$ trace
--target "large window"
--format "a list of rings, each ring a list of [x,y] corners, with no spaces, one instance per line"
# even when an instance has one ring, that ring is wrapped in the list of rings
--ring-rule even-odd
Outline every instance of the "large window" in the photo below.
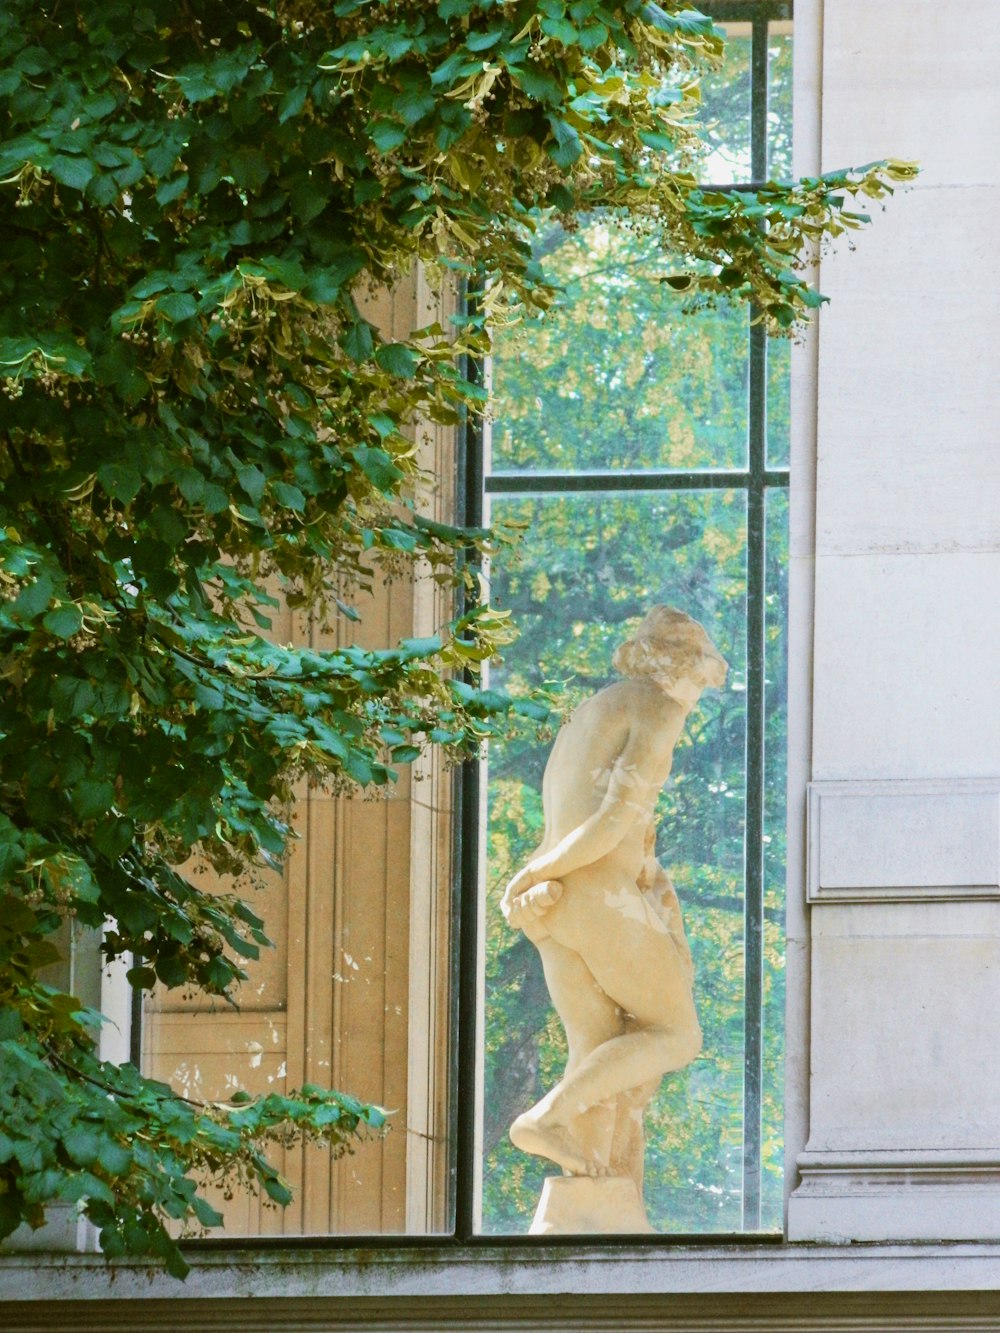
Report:
[[[662,281],[672,264],[610,218],[593,216],[570,234],[547,222],[537,234],[540,257],[565,285],[565,299],[549,319],[499,339],[491,367],[496,409],[459,458],[451,431],[420,432],[424,463],[441,479],[464,473],[465,518],[518,522],[526,533],[518,562],[492,567],[493,596],[514,610],[522,632],[491,680],[515,691],[559,680],[566,706],[608,682],[612,649],[653,603],[678,605],[705,625],[732,666],[726,690],[706,696],[689,723],[659,808],[659,857],[676,882],[693,946],[705,1050],[694,1064],[666,1080],[647,1113],[646,1202],[655,1231],[671,1234],[756,1232],[780,1226],[784,705],[783,626],[788,425],[786,348],[770,347],[745,310],[719,308],[691,317]],[[493,745],[483,769],[463,780],[458,818],[452,774],[429,762],[404,777],[389,801],[352,803],[304,790],[297,815],[301,836],[283,874],[266,883],[261,907],[278,947],[253,966],[236,1008],[169,991],[154,997],[143,1018],[145,1069],[201,1100],[315,1083],[332,1085],[391,1110],[391,1133],[334,1162],[317,1150],[288,1149],[281,1164],[297,1195],[285,1212],[239,1196],[220,1200],[227,1235],[438,1236],[464,1243],[526,1233],[548,1164],[515,1149],[506,1135],[511,1120],[559,1075],[563,1042],[532,945],[503,924],[498,893],[538,838],[540,780],[551,738]],[[727,67],[705,83],[705,114],[711,123],[704,178],[723,187],[789,172],[790,6],[735,0],[718,14],[729,30]],[[349,627],[351,640],[375,646],[433,631],[449,611],[432,587],[396,582],[359,601],[362,625]],[[417,278],[414,288],[375,298],[368,315],[386,329],[449,318]],[[335,647],[304,614],[288,612],[274,627],[281,640]],[[449,484],[440,486],[437,517],[454,518]]]
[[[552,220],[534,238],[538,259],[564,288],[556,311],[498,339],[492,364],[493,416],[485,428],[483,490],[487,522],[517,524],[525,535],[518,558],[493,563],[492,599],[513,611],[521,633],[491,682],[516,692],[553,683],[564,689],[562,711],[612,681],[611,653],[655,603],[674,605],[702,623],[731,665],[726,689],[704,695],[678,746],[671,778],[659,800],[657,855],[676,883],[693,949],[704,1051],[687,1069],[667,1075],[646,1113],[645,1200],[655,1231],[678,1234],[780,1230],[782,1213],[782,1066],[785,698],[784,647],[788,407],[786,346],[772,347],[745,309],[730,306],[688,315],[663,278],[674,271],[673,259],[612,218],[597,215],[569,233]],[[549,999],[538,951],[499,911],[502,888],[536,848],[542,834],[542,776],[552,738],[492,744],[484,778],[487,812],[483,969],[485,1001],[479,1224],[486,1234],[526,1233],[552,1162],[520,1151],[508,1140],[508,1125],[556,1082],[567,1058],[564,1032]],[[726,185],[788,174],[790,38],[787,6],[754,6],[754,20],[728,22],[727,67],[706,84],[705,113],[714,122],[701,170],[709,183]],[[738,4],[717,12],[729,20],[752,7]]]

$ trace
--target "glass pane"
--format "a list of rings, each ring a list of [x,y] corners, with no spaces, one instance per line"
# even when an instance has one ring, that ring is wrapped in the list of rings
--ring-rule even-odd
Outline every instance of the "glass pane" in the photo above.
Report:
[[[746,310],[728,306],[694,316],[683,314],[683,300],[661,280],[678,268],[642,238],[606,217],[595,217],[570,234],[554,223],[544,225],[534,243],[547,271],[566,288],[559,305],[545,317],[498,335],[493,354],[494,421],[491,429],[493,471],[536,470],[743,468],[747,459],[748,317]]]
[[[765,654],[764,843],[764,906],[762,1146],[761,1228],[781,1230],[783,1215],[783,1136],[784,1090],[785,915],[787,723],[788,513],[788,491],[772,488],[766,495]]]
[[[249,975],[229,1005],[202,994],[158,989],[143,1016],[144,1071],[197,1101],[225,1100],[238,1090],[287,1093],[311,1082],[388,1108],[390,1132],[352,1143],[352,1151],[334,1160],[327,1148],[277,1145],[267,1155],[292,1186],[296,1199],[284,1210],[241,1191],[207,1191],[225,1218],[225,1235],[438,1234],[453,1230],[450,1191],[454,1146],[449,1090],[451,876],[448,862],[452,774],[430,762],[413,775],[402,769],[392,800],[347,800],[311,790],[295,806],[299,834],[283,873],[270,873],[257,888],[243,882],[237,888],[260,914],[275,945],[245,967]],[[413,631],[412,594],[399,583],[359,602],[363,620],[351,637],[363,646],[380,647]],[[275,632],[285,643],[296,639],[303,620],[286,613],[275,619]],[[306,628],[299,640],[324,649],[338,646],[333,636]],[[412,802],[408,799],[415,775],[421,779]],[[203,883],[208,873],[190,866]]]
[[[718,23],[718,27],[727,35],[722,68],[704,75],[701,86],[702,106],[699,121],[706,146],[704,153],[697,159],[695,169],[700,179],[711,184],[743,183],[751,180],[751,25],[747,23]]]
[[[792,176],[792,36],[790,23],[771,24],[769,30],[768,45],[768,178],[787,179]]]
[[[645,1113],[645,1203],[653,1230],[670,1233],[732,1232],[741,1226],[743,1046],[743,875],[745,723],[746,501],[742,491],[699,491],[494,498],[491,519],[524,523],[527,535],[519,561],[492,570],[492,600],[512,609],[521,633],[490,682],[515,692],[549,681],[564,681],[563,713],[613,680],[612,654],[652,605],[667,602],[700,620],[732,667],[724,690],[708,690],[688,720],[675,750],[673,771],[657,803],[657,857],[676,885],[694,958],[696,1003],[705,1038],[701,1056],[664,1080]],[[495,1234],[527,1233],[545,1178],[557,1172],[552,1163],[514,1148],[507,1135],[510,1123],[559,1081],[567,1055],[563,1028],[552,1007],[538,952],[528,938],[506,925],[498,905],[505,885],[537,846],[543,826],[541,785],[552,737],[541,740],[524,738],[491,744],[488,762],[488,801],[482,1231]]]
[[[791,339],[773,338],[767,343],[767,390],[766,411],[767,433],[767,465],[773,468],[788,467],[790,462],[790,391]]]

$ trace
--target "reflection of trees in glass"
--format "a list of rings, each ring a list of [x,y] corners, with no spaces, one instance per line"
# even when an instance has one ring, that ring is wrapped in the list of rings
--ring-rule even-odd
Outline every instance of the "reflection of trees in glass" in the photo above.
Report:
[[[788,467],[790,454],[789,383],[791,360],[791,342],[784,340],[772,340],[767,349],[767,465],[772,468]]]
[[[699,179],[713,183],[746,182],[751,179],[750,131],[751,113],[751,43],[748,24],[718,25],[727,35],[722,68],[704,76],[701,83],[701,110],[698,118],[705,147],[695,166]]]
[[[789,179],[792,174],[792,38],[790,31],[770,33],[768,44],[768,175],[774,179]]]
[[[570,235],[553,223],[538,234],[536,248],[548,273],[566,287],[562,302],[542,320],[531,321],[498,345],[494,357],[495,421],[493,432],[493,465],[496,470],[543,468],[553,469],[743,467],[746,457],[747,313],[741,309],[722,308],[694,317],[684,313],[681,300],[662,280],[676,269],[650,243],[615,221],[597,217]]]
[[[766,722],[764,756],[764,968],[763,1013],[764,1070],[762,1086],[762,1151],[763,1171],[761,1208],[762,1226],[780,1227],[783,1214],[783,1165],[785,950],[784,921],[786,846],[787,657],[785,632],[788,615],[788,492],[775,489],[766,494],[765,652],[765,694]],[[778,399],[782,409],[788,411],[787,378]]]
[[[725,59],[721,69],[706,76],[702,82],[702,104],[698,121],[704,125],[705,152],[697,159],[696,170],[700,179],[716,184],[748,182],[751,178],[751,41],[748,24],[720,24],[727,32]],[[768,159],[766,175],[768,179],[789,179],[792,174],[792,37],[789,23],[772,25],[768,35],[767,120]]]

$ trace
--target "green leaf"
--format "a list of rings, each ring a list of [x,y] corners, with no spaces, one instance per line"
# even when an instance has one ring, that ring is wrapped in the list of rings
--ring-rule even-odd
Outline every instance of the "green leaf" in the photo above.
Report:
[[[384,439],[397,433],[399,428],[398,422],[392,417],[384,413],[376,413],[368,415],[368,421],[376,430],[380,437]]]
[[[52,175],[62,184],[78,191],[83,191],[93,178],[95,173],[94,164],[86,157],[74,157],[58,154],[52,158],[50,168]]]
[[[386,154],[401,146],[406,141],[407,133],[406,126],[390,119],[381,118],[371,121],[367,128],[368,135],[372,142],[381,153]]]
[[[237,466],[236,473],[240,485],[255,505],[259,504],[263,497],[267,482],[265,474],[254,465]]]
[[[126,973],[126,978],[130,985],[137,988],[152,990],[156,983],[156,972],[150,967],[133,967]]]
[[[196,299],[189,292],[171,292],[159,298],[156,304],[156,312],[168,320],[175,323],[192,318],[196,315],[198,307]]]
[[[36,579],[21,590],[13,603],[12,612],[18,619],[27,620],[34,619],[47,609],[53,597],[54,585],[51,576],[47,573],[42,573]]]
[[[51,684],[51,696],[53,707],[57,716],[63,718],[82,717],[92,710],[97,700],[97,695],[94,688],[88,681],[67,675],[62,675]]]
[[[72,1162],[80,1166],[89,1167],[97,1162],[102,1139],[100,1131],[90,1124],[78,1124],[67,1131],[62,1137],[62,1146]]]
[[[274,1201],[286,1207],[292,1200],[292,1192],[285,1182],[276,1176],[264,1175],[261,1179],[261,1183],[268,1196]]]
[[[129,504],[138,494],[142,486],[142,478],[138,470],[130,465],[118,464],[102,464],[97,471],[98,480],[110,498],[117,500],[124,504]]]
[[[579,35],[578,29],[564,17],[555,16],[550,17],[546,16],[541,19],[540,25],[541,29],[546,35],[554,37],[568,47],[572,47],[577,42]]]
[[[68,639],[74,636],[82,628],[83,617],[79,608],[74,603],[62,603],[43,617],[42,625],[50,633],[64,639]]]
[[[129,1170],[133,1161],[133,1154],[128,1148],[114,1140],[106,1138],[101,1144],[97,1158],[99,1165],[109,1174],[115,1176],[124,1176]]]
[[[459,49],[451,53],[431,74],[431,83],[435,86],[450,85],[482,69],[481,60],[469,56],[465,50]]]
[[[675,147],[674,139],[662,131],[655,131],[641,130],[638,135],[639,139],[645,146],[658,151],[671,152]]]
[[[306,506],[306,498],[300,488],[284,482],[275,482],[271,488],[272,493],[279,504],[300,513],[304,511]]]
[[[359,445],[352,453],[367,476],[378,489],[387,493],[391,493],[404,474],[393,462],[390,456],[382,449]]]
[[[115,790],[111,781],[88,779],[77,783],[72,789],[71,794],[74,810],[84,820],[108,815],[115,800]]]
[[[200,1224],[207,1227],[220,1227],[224,1225],[224,1216],[199,1195],[195,1194],[191,1200],[191,1206]]]
[[[548,145],[547,150],[551,158],[561,167],[569,167],[579,158],[584,149],[578,133],[569,123],[551,114],[547,118],[557,143]]]
[[[129,818],[114,818],[100,823],[92,832],[91,839],[95,849],[112,861],[117,860],[129,847],[135,835],[135,825]]]
[[[188,190],[189,175],[185,172],[162,184],[157,188],[155,198],[161,206],[165,207],[174,202]]]
[[[564,212],[571,212],[576,206],[576,198],[572,191],[560,183],[556,183],[549,189],[548,201],[550,205]]]
[[[185,499],[192,505],[197,505],[203,501],[208,483],[202,473],[192,468],[180,468],[175,474],[174,482]]]
[[[341,344],[348,357],[357,362],[367,361],[372,355],[374,343],[372,326],[362,319],[350,325],[341,339]]]
[[[0,1041],[18,1040],[24,1032],[24,1023],[15,1009],[0,1007]],[[5,1155],[0,1151],[0,1161],[8,1160],[9,1154]]]
[[[398,763],[408,763],[420,758],[421,751],[419,747],[410,745],[395,746],[390,751],[393,762]]]
[[[466,48],[471,51],[478,52],[491,49],[506,35],[505,29],[501,26],[486,31],[470,32],[465,41]]]
[[[412,126],[416,124],[426,116],[430,115],[437,107],[437,97],[429,91],[418,89],[411,89],[404,92],[394,100],[394,111],[402,119],[404,126]]]
[[[420,364],[419,355],[410,347],[401,343],[392,343],[379,346],[375,352],[375,361],[383,369],[396,376],[403,378],[413,378]]]
[[[562,89],[554,77],[545,70],[527,65],[510,69],[516,80],[527,96],[538,102],[554,105],[560,104],[562,100]]]
[[[283,124],[299,115],[303,109],[308,95],[308,86],[304,83],[290,89],[283,97],[279,105],[278,123]]]
[[[425,637],[405,639],[400,642],[400,648],[408,654],[417,657],[424,657],[441,651],[443,644],[442,635],[434,635]]]

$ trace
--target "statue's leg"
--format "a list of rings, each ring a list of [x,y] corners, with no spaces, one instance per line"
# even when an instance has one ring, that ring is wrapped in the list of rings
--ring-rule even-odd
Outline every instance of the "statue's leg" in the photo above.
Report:
[[[564,1077],[570,1074],[592,1051],[626,1030],[624,1015],[596,983],[580,956],[549,937],[539,946],[551,998],[563,1024],[567,1036],[568,1056]],[[616,1104],[610,1100],[589,1108],[571,1122],[569,1129],[596,1168],[610,1168],[612,1145],[616,1121]]]
[[[633,883],[609,884],[606,878],[579,872],[561,901],[546,915],[546,924],[555,940],[580,956],[586,971],[604,994],[630,1019],[628,1032],[612,1037],[590,1051],[533,1110],[537,1133],[560,1132],[590,1107],[662,1077],[666,1073],[690,1063],[700,1051],[701,1036],[684,961],[670,933],[648,907]]]
[[[563,1083],[580,1063],[606,1042],[626,1031],[622,1013],[597,984],[579,955],[548,937],[537,942],[550,995],[567,1033],[568,1057]],[[603,1104],[585,1107],[551,1138],[539,1135],[536,1128],[536,1107],[517,1118],[511,1128],[511,1139],[523,1150],[548,1157],[573,1174],[604,1174],[608,1173],[615,1122],[615,1103],[611,1100]]]

